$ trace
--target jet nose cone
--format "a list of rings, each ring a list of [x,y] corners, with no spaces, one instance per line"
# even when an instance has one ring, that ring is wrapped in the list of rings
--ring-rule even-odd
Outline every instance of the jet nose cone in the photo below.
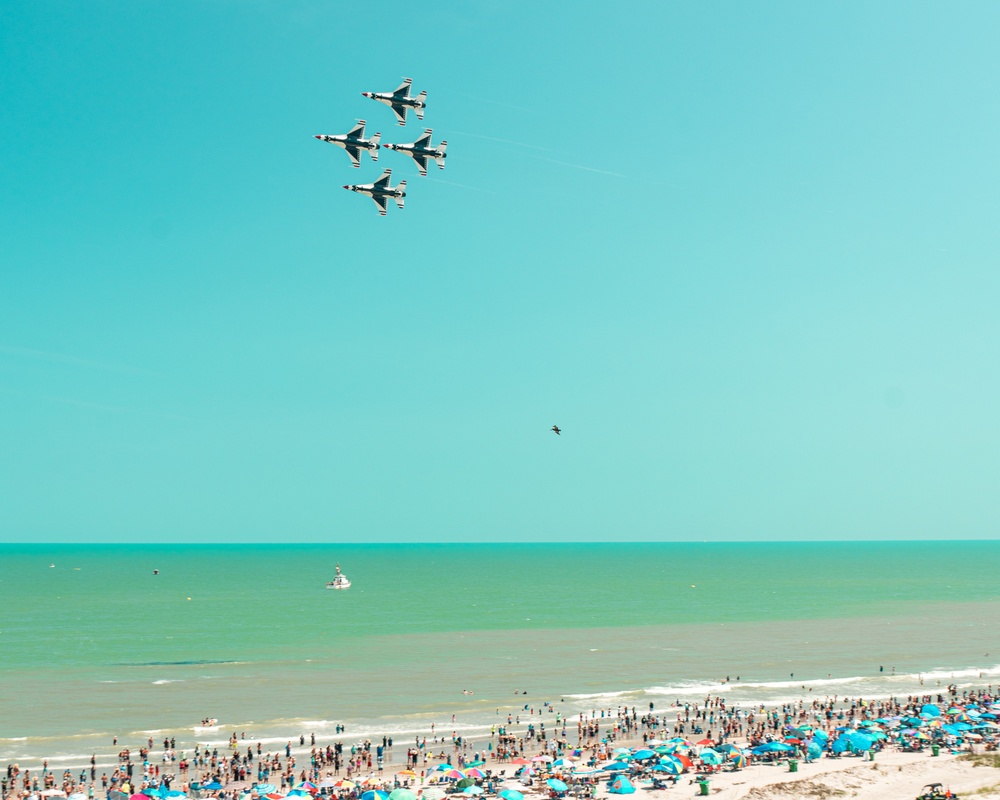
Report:
[[[366,97],[370,97],[371,95],[371,93],[367,92],[362,92],[361,95]]]
[[[322,139],[322,136],[320,135],[314,135],[313,138],[320,139]]]
[[[347,189],[351,188],[347,185],[343,185],[342,188]]]

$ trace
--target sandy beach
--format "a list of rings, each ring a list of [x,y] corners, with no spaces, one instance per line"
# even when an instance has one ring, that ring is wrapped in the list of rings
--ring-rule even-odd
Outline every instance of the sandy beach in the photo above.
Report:
[[[556,779],[569,783],[569,796],[611,798],[621,794],[610,782],[615,775],[628,776],[631,792],[646,798],[708,795],[723,800],[815,797],[918,798],[924,785],[938,783],[958,797],[1000,798],[1000,758],[996,753],[998,700],[991,685],[978,690],[896,698],[823,698],[768,708],[728,706],[722,697],[706,697],[702,703],[676,703],[665,709],[603,708],[567,719],[553,705],[531,706],[473,740],[441,729],[405,741],[353,739],[347,730],[325,738],[310,734],[277,746],[211,725],[204,728],[230,737],[205,743],[149,738],[139,743],[114,741],[86,766],[52,763],[8,764],[3,783],[4,799],[33,800],[102,800],[180,800],[206,798],[217,800],[307,800],[317,795],[335,800],[358,800],[365,792],[406,788],[424,800],[436,800],[446,792],[456,798],[497,797],[511,789],[533,800],[563,797]],[[376,793],[363,800],[386,800]]]

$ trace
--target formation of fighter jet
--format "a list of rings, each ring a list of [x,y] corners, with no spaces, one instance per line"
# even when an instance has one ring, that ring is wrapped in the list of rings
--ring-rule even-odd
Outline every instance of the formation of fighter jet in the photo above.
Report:
[[[394,200],[399,210],[404,207],[406,181],[402,179],[396,187],[390,186],[391,169],[386,169],[380,178],[370,184],[344,185],[343,188],[351,191],[370,196],[378,207],[381,216],[387,216],[387,204],[390,199]]]
[[[346,134],[340,135],[314,135],[316,139],[330,143],[342,148],[347,152],[355,168],[360,168],[360,154],[363,149],[368,152],[373,162],[377,162],[380,132],[376,132],[369,140],[364,138],[366,120],[358,120],[357,125]]]
[[[432,129],[426,129],[424,134],[418,138],[415,142],[407,144],[386,144],[382,146],[388,149],[403,153],[410,156],[417,163],[421,176],[427,176],[427,162],[433,160],[441,170],[445,168],[444,160],[446,156],[447,140],[442,140],[436,147],[431,144]]]
[[[443,140],[435,147],[431,142],[433,130],[427,129],[415,142],[402,144],[379,144],[380,133],[376,132],[369,140],[365,138],[365,120],[358,120],[356,126],[346,134],[328,135],[314,135],[316,139],[333,144],[345,150],[355,168],[360,167],[361,151],[367,151],[373,162],[378,162],[378,151],[380,147],[397,151],[409,156],[416,162],[421,176],[426,176],[428,163],[432,161],[442,170],[445,164],[447,141]],[[419,120],[423,119],[427,93],[423,91],[415,97],[410,97],[411,78],[405,78],[398,89],[391,93],[362,92],[363,95],[389,106],[394,113],[401,126],[405,125],[407,109],[413,109]],[[401,210],[404,206],[406,180],[401,181],[395,188],[389,185],[391,170],[387,169],[374,183],[346,185],[342,188],[371,197],[378,207],[380,215],[386,216],[388,203],[391,198]]]
[[[407,110],[412,108],[416,114],[418,119],[422,121],[426,104],[427,92],[423,91],[414,98],[410,98],[410,88],[413,81],[409,78],[404,78],[403,82],[393,93],[363,92],[362,95],[389,106],[395,114],[400,126],[405,126]]]

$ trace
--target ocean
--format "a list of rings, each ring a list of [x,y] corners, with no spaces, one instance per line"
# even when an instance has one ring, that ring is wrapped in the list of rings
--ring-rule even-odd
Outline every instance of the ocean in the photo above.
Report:
[[[699,702],[710,693],[744,705],[837,695],[897,695],[1000,683],[1000,542],[920,542],[697,544],[259,545],[0,545],[0,761],[30,765],[47,756],[54,766],[81,767],[94,752],[111,760],[114,735],[124,743],[175,735],[179,748],[226,741],[234,730],[276,746],[313,732],[323,744],[333,739],[336,724],[346,726],[344,741],[390,734],[401,740],[455,730],[473,739],[511,714],[527,716],[547,702],[564,716],[624,705],[664,709],[674,702]],[[354,585],[347,592],[324,589],[338,562]],[[204,717],[220,720],[216,730],[198,727]]]

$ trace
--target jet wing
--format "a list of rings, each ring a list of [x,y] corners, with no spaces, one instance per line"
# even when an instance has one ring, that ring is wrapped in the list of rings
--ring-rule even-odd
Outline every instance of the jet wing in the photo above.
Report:
[[[432,129],[427,129],[424,134],[419,137],[414,144],[418,147],[430,148],[430,142],[432,134]]]
[[[396,116],[399,126],[405,126],[406,122],[406,118],[407,106],[396,103],[391,103],[390,107]]]
[[[409,78],[404,78],[403,83],[392,93],[396,96],[407,97],[408,99],[412,80]]]
[[[350,157],[353,166],[357,168],[360,167],[360,149],[355,146],[350,145],[346,145],[344,149]]]
[[[373,187],[385,189],[389,188],[389,183],[391,175],[391,169],[386,169],[382,176],[381,176],[374,182]]]
[[[418,154],[413,154],[412,157],[417,164],[419,168],[420,173],[423,177],[427,175],[427,169],[428,157],[424,155]]]
[[[387,215],[387,208],[388,196],[384,195],[373,195],[372,198],[379,209],[380,215],[385,216]]]
[[[365,120],[358,120],[357,125],[348,132],[348,136],[354,137],[360,139],[364,139],[364,133],[366,122]]]

